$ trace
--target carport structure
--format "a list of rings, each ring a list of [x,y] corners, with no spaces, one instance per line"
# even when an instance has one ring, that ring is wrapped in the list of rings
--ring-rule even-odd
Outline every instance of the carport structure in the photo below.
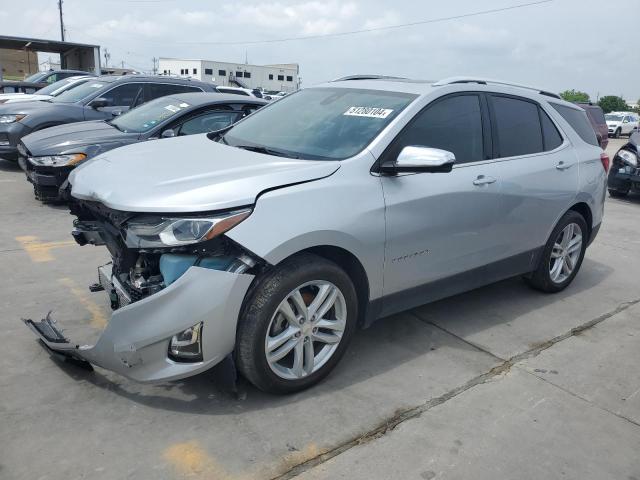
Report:
[[[27,53],[35,53],[39,52],[56,53],[60,55],[61,64],[61,68],[68,69],[81,70],[94,73],[99,75],[101,73],[100,58],[100,46],[60,41],[18,37],[4,36],[0,36],[0,50],[6,50],[21,51]],[[2,66],[0,62],[0,80],[2,80]]]

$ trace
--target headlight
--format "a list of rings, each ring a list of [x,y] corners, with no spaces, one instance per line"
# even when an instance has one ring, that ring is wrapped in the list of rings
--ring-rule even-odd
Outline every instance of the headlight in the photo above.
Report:
[[[87,155],[82,153],[75,154],[71,154],[59,155],[47,156],[29,157],[29,159],[32,163],[43,166],[70,166],[75,165],[85,159],[86,159]]]
[[[26,115],[20,114],[18,115],[0,115],[0,124],[7,124],[11,123],[18,122],[24,118],[26,117]]]
[[[133,219],[126,224],[124,230],[125,242],[129,248],[152,248],[188,245],[209,240],[231,229],[241,222],[250,215],[252,209],[243,209],[205,217],[182,218],[159,216],[146,216]]]
[[[622,150],[618,151],[617,156],[621,159],[623,163],[636,167],[638,166],[638,160],[636,155],[632,152],[627,150],[621,149]]]

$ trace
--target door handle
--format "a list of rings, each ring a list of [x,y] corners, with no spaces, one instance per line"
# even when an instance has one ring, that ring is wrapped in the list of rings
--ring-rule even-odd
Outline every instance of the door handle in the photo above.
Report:
[[[488,176],[482,175],[478,175],[478,176],[473,182],[474,185],[478,186],[495,183],[497,181],[496,178]]]
[[[564,161],[560,161],[556,166],[556,169],[561,171],[566,170],[572,167],[574,165],[572,164],[565,164]]]

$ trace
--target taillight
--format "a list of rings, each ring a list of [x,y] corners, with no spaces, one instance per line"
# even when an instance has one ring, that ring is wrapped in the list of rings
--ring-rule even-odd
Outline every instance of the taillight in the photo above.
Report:
[[[608,155],[606,153],[602,152],[600,156],[600,159],[603,167],[606,173],[608,173],[609,168],[610,164],[610,160]]]

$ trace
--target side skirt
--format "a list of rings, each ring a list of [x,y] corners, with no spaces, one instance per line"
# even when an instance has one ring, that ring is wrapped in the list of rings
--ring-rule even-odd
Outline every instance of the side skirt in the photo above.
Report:
[[[369,306],[363,328],[369,327],[375,320],[382,318],[429,303],[503,280],[509,278],[529,273],[535,270],[544,247],[539,248],[516,255],[472,270],[447,277],[403,291],[384,296],[371,302]]]

